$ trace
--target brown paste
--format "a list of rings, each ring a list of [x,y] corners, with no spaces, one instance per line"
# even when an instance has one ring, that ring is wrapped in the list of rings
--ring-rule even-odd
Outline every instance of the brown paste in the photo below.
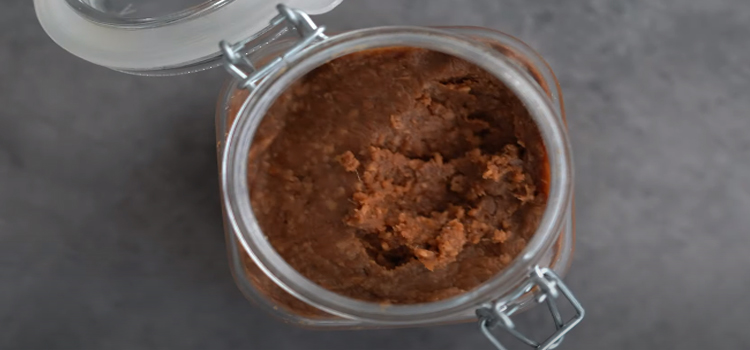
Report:
[[[375,302],[400,304],[430,302],[461,294],[484,282],[507,266],[523,249],[535,231],[546,204],[549,173],[545,150],[538,130],[521,101],[501,81],[475,65],[446,54],[416,48],[388,48],[355,53],[331,61],[303,77],[278,98],[259,127],[249,154],[249,182],[253,209],[263,231],[279,254],[304,276],[327,289],[354,298]]]

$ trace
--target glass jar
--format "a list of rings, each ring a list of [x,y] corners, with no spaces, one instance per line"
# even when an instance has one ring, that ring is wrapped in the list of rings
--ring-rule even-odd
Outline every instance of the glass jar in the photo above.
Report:
[[[469,27],[379,27],[347,32],[329,37],[302,11],[279,5],[277,14],[269,12],[267,1],[209,1],[154,17],[123,15],[130,12],[115,8],[114,13],[103,10],[92,0],[69,0],[65,3],[35,0],[37,13],[45,29],[60,45],[86,59],[111,68],[135,74],[160,75],[190,72],[223,65],[233,77],[224,88],[219,100],[216,117],[217,145],[226,237],[232,272],[239,287],[249,299],[289,323],[323,329],[421,326],[479,320],[481,329],[498,348],[504,348],[490,331],[494,328],[504,329],[527,344],[542,349],[554,348],[566,333],[582,319],[584,310],[561,280],[570,265],[574,246],[573,183],[572,163],[560,88],[550,68],[537,53],[517,39],[488,29]],[[550,185],[547,206],[537,230],[524,250],[506,269],[471,291],[445,300],[421,304],[386,305],[352,299],[327,290],[315,284],[293,269],[273,248],[259,227],[251,207],[248,183],[248,159],[255,130],[275,99],[300,77],[331,60],[357,51],[394,46],[422,48],[447,53],[477,65],[498,78],[523,102],[539,129],[548,155]],[[514,329],[510,316],[539,303],[547,303],[556,325],[554,333],[543,342],[532,341]],[[339,4],[339,0],[300,0],[293,2],[313,13],[325,12]],[[255,5],[254,18],[270,17],[270,25],[237,25],[238,11],[247,11]],[[576,314],[566,321],[560,314],[556,303],[563,299],[573,306]],[[238,42],[232,46],[224,40],[211,51],[205,42],[217,36]],[[223,27],[196,39],[190,37],[215,27]],[[88,38],[75,38],[86,30]],[[111,45],[118,40],[125,45]]]

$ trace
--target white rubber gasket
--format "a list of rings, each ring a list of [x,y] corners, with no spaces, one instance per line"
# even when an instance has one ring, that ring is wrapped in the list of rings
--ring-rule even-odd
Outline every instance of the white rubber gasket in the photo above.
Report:
[[[191,16],[165,25],[148,28],[129,28],[98,24],[85,17],[63,0],[34,0],[36,14],[43,28],[56,43],[71,53],[95,64],[119,70],[132,71],[149,71],[179,68],[219,54],[219,41],[224,40],[235,42],[245,39],[267,26],[270,20],[278,13],[276,9],[277,1],[259,0],[234,0],[218,8],[201,15]],[[344,0],[283,0],[287,6],[302,10],[312,15],[329,12]]]

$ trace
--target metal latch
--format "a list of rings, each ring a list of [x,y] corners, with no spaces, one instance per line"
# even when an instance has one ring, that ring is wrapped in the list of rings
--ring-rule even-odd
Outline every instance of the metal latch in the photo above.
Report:
[[[507,350],[492,332],[492,328],[501,328],[529,346],[541,350],[554,349],[561,343],[565,335],[581,321],[585,314],[584,309],[572,293],[562,281],[560,277],[550,269],[536,266],[530,275],[530,280],[514,292],[511,300],[516,299],[529,292],[535,293],[535,302],[540,303],[546,303],[555,323],[556,331],[544,341],[540,343],[531,339],[517,330],[510,316],[518,310],[518,306],[509,308],[507,303],[496,303],[477,309],[476,312],[482,332],[498,350]],[[563,320],[556,301],[561,294],[575,308],[575,315],[567,321]]]
[[[255,88],[258,82],[276,70],[282,67],[292,58],[305,48],[317,41],[326,39],[328,37],[324,34],[325,26],[318,27],[305,12],[287,7],[281,3],[277,7],[279,14],[270,21],[270,25],[264,30],[245,40],[232,44],[222,40],[219,44],[225,61],[224,65],[228,72],[240,81],[238,87],[250,90]],[[287,26],[283,27],[279,33],[269,41],[274,40],[288,31],[289,27],[296,29],[300,39],[297,43],[282,55],[260,68],[255,66],[242,50],[250,42],[265,34],[272,29],[287,22]]]

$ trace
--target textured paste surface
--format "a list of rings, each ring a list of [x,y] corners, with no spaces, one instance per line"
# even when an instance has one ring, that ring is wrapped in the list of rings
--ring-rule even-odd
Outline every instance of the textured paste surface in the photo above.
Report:
[[[497,79],[471,63],[440,53],[410,47],[364,51],[339,58],[314,70],[292,86],[273,105],[260,127],[251,149],[249,165],[252,204],[261,227],[276,250],[300,273],[327,289],[358,299],[389,303],[417,303],[435,301],[466,292],[498,273],[519,254],[535,231],[545,207],[548,182],[546,155],[539,132],[520,100]]]

